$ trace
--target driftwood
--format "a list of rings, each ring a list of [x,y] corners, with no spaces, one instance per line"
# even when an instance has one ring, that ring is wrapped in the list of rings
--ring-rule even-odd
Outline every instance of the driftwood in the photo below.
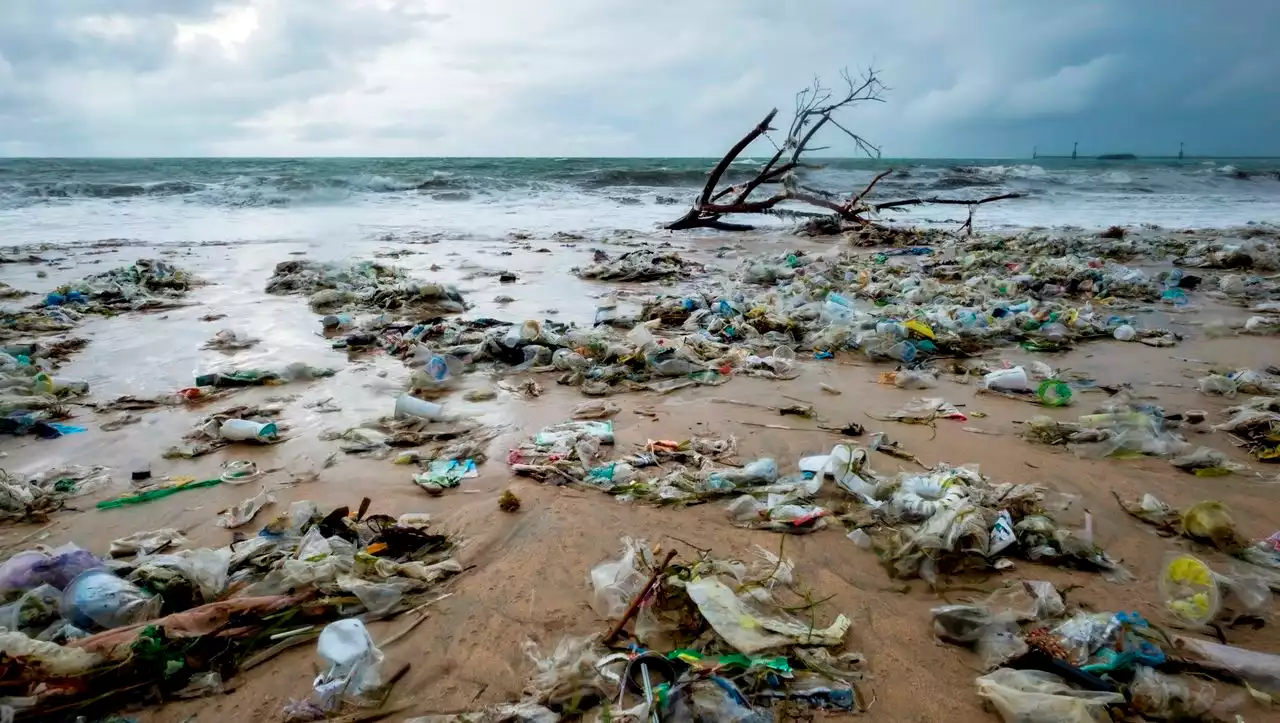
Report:
[[[838,112],[863,102],[883,102],[884,86],[874,70],[869,70],[859,79],[854,79],[846,70],[840,74],[846,85],[845,92],[838,96],[818,80],[797,94],[795,111],[785,139],[770,159],[747,182],[718,188],[722,178],[737,158],[762,136],[768,138],[779,109],[774,108],[727,152],[710,172],[707,181],[689,211],[664,227],[669,230],[708,228],[730,231],[753,230],[753,226],[724,220],[725,216],[736,214],[772,214],[830,221],[835,227],[871,225],[867,217],[882,211],[917,205],[963,205],[968,207],[968,218],[959,229],[971,233],[975,208],[986,203],[1020,197],[1016,192],[978,199],[914,198],[869,204],[866,199],[878,182],[892,173],[893,169],[882,170],[861,190],[851,194],[842,194],[801,184],[796,170],[815,167],[802,162],[802,154],[826,148],[810,146],[818,132],[829,125],[837,129],[853,141],[855,147],[869,157],[880,158],[880,149],[841,124],[835,117]],[[777,207],[788,200],[827,210],[818,214]],[[782,187],[770,196],[753,200],[752,194],[765,185]]]

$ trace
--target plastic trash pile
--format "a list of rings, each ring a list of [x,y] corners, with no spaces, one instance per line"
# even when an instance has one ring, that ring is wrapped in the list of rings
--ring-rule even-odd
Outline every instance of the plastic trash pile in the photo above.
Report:
[[[1070,273],[1038,261],[1027,268],[1008,261],[1008,254],[993,252],[972,253],[944,263],[928,253],[912,254],[908,263],[890,263],[888,254],[869,255],[844,252],[830,257],[810,257],[796,251],[776,257],[747,261],[739,273],[739,281],[674,297],[661,297],[646,306],[641,319],[658,321],[662,327],[701,332],[718,342],[731,343],[758,339],[814,352],[820,357],[840,350],[858,351],[874,359],[913,365],[936,356],[968,356],[1003,344],[1018,343],[1029,351],[1058,351],[1089,339],[1118,338],[1162,347],[1178,343],[1177,335],[1162,329],[1135,328],[1135,319],[1111,313],[1123,305],[1116,296],[1161,300],[1172,289],[1168,303],[1182,303],[1187,295],[1171,276],[1155,280],[1134,269],[1076,264]],[[1067,301],[1070,296],[1089,297],[1082,305]],[[749,291],[753,285],[772,288],[762,293]],[[963,253],[949,248],[951,257]]]
[[[13,663],[0,672],[0,679],[11,694],[4,701],[21,716],[46,719],[56,710],[62,716],[80,713],[95,717],[157,693],[163,697],[206,695],[222,691],[223,676],[265,661],[294,642],[319,636],[316,624],[357,615],[372,621],[414,607],[439,582],[460,572],[450,537],[432,532],[425,515],[390,516],[367,513],[367,498],[357,512],[344,507],[324,512],[313,501],[296,502],[253,537],[224,547],[175,550],[186,542],[175,529],[140,532],[112,543],[110,555],[102,557],[71,544],[55,549],[39,547],[17,553],[0,565],[0,591],[7,602],[0,610],[6,631],[0,633],[0,651]]]
[[[687,279],[702,274],[706,269],[700,264],[682,259],[678,253],[639,249],[610,258],[606,252],[596,250],[593,264],[573,270],[576,275],[589,279],[636,282],[669,279]]]
[[[846,523],[862,533],[849,536],[874,550],[891,576],[902,579],[923,578],[936,588],[940,576],[1011,567],[1009,557],[1102,573],[1113,582],[1131,579],[1127,571],[1094,542],[1090,515],[1086,514],[1083,530],[1065,528],[1046,508],[1046,490],[1031,484],[993,483],[972,468],[940,466],[925,474],[902,474],[895,480],[878,479],[862,466],[841,475],[847,481],[841,485],[865,501],[868,506],[845,517]]]
[[[666,720],[767,721],[787,711],[806,715],[815,711],[864,712],[872,699],[864,657],[844,647],[851,621],[841,614],[830,620],[798,578],[791,562],[757,547],[758,558],[749,562],[716,558],[707,553],[689,561],[673,559],[674,551],[663,560],[642,541],[623,539],[623,556],[597,564],[590,572],[594,611],[616,625],[612,635],[562,639],[552,650],[541,650],[530,641],[525,648],[535,667],[522,700],[464,714],[413,720],[487,720],[556,721],[570,715],[583,715],[583,720]],[[634,619],[630,642],[614,641]]]
[[[400,269],[374,262],[365,261],[345,264],[325,263],[303,260],[292,260],[278,263],[266,287],[266,293],[306,295],[312,311],[324,313],[358,309],[401,310],[430,315],[465,311],[466,305],[460,293],[450,286],[412,280]]]
[[[132,311],[157,311],[182,306],[184,297],[199,281],[189,273],[167,262],[156,259],[141,259],[133,264],[90,276],[52,291],[38,304],[28,310],[6,309],[0,312],[0,339],[23,341],[24,336],[54,334],[72,330],[82,322],[86,314],[112,315]],[[50,345],[58,352],[57,356],[65,356],[88,343],[80,339],[65,339]]]
[[[932,611],[933,632],[944,642],[973,649],[985,674],[975,680],[978,694],[1007,723],[1035,720],[1089,723],[1132,714],[1148,720],[1228,720],[1243,697],[1219,696],[1203,677],[1251,686],[1249,692],[1274,690],[1280,678],[1280,657],[1168,633],[1136,612],[1094,612],[1069,605],[1050,582],[1016,580],[979,601],[941,606]],[[1189,578],[1190,559],[1174,559],[1165,570]]]
[[[163,455],[166,459],[181,458],[189,459],[204,456],[235,442],[246,442],[260,444],[273,444],[283,440],[281,436],[282,428],[275,419],[283,412],[284,407],[280,404],[263,405],[244,405],[228,408],[202,418],[194,426],[193,430],[184,437],[185,443],[170,447]]]
[[[0,469],[0,520],[8,522],[45,522],[50,514],[63,508],[69,499],[98,491],[110,485],[111,481],[109,470],[103,467],[60,466],[32,476],[20,477]]]

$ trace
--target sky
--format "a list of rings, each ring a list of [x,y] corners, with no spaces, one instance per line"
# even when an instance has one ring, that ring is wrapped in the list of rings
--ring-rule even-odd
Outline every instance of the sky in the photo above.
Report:
[[[1085,154],[1112,152],[1172,155],[1184,140],[1191,155],[1280,155],[1280,2],[1261,0],[620,0],[4,0],[0,5],[0,156],[719,156],[774,105],[788,117],[795,93],[817,75],[836,83],[841,69],[875,68],[889,88],[884,101],[853,108],[842,119],[893,157],[1022,157],[1037,145],[1041,153],[1068,153],[1074,140]],[[828,155],[852,152],[838,141]]]

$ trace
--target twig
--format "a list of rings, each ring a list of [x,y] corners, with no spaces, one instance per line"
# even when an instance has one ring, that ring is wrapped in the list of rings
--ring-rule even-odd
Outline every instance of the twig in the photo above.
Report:
[[[428,618],[428,614],[421,612],[425,608],[439,601],[452,596],[454,593],[448,593],[420,605],[406,612],[409,613],[418,613],[419,617],[397,633],[396,633],[379,643],[379,647],[386,647],[400,640]]]
[[[829,430],[821,428],[812,429],[808,428],[798,428],[782,425],[761,423],[749,421],[742,421],[740,424],[747,426],[784,431],[810,432],[816,432],[827,433]]]
[[[638,613],[641,603],[658,581],[660,577],[676,554],[676,550],[670,550],[660,565],[656,567],[644,585],[635,595],[621,618],[613,625],[604,638],[602,642],[607,645],[620,633],[625,625]]]

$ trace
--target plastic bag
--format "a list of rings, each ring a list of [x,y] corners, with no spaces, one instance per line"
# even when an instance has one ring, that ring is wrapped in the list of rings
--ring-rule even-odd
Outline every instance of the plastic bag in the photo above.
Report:
[[[764,485],[774,483],[778,478],[778,467],[776,461],[771,458],[760,458],[747,464],[740,469],[733,469],[715,472],[707,476],[707,485],[713,489],[735,489],[740,487]]]
[[[612,619],[622,615],[647,578],[639,569],[640,562],[643,558],[645,544],[624,536],[622,540],[623,553],[620,559],[599,563],[590,570],[590,580],[594,593],[592,606],[597,613],[604,617]]]
[[[1240,546],[1239,536],[1236,530],[1234,521],[1226,505],[1218,501],[1202,501],[1188,508],[1183,515],[1182,523],[1185,533],[1192,538],[1211,543],[1221,549],[1228,550]]]
[[[1221,375],[1212,374],[1198,379],[1198,386],[1200,391],[1206,394],[1219,395],[1227,397],[1234,397],[1237,391],[1237,384],[1228,377]]]
[[[727,586],[716,579],[703,578],[686,584],[686,591],[697,607],[704,620],[727,642],[740,652],[750,655],[766,649],[791,645],[810,645],[831,646],[840,644],[852,622],[842,614],[827,628],[818,628],[806,623],[762,615],[755,612]]]
[[[1110,720],[1105,711],[1107,706],[1125,703],[1121,693],[1075,690],[1057,676],[1040,671],[1001,668],[977,679],[977,694],[992,706],[1006,723],[1104,723]]]
[[[1187,678],[1165,675],[1145,666],[1136,666],[1130,687],[1131,705],[1146,718],[1157,720],[1170,720],[1174,721],[1197,720],[1209,713],[1214,703],[1214,689],[1208,683]]]
[[[1110,613],[1077,613],[1051,631],[1068,655],[1068,661],[1074,665],[1082,665],[1092,653],[1106,643],[1112,620],[1115,616]]]
[[[1012,614],[1005,613],[996,616],[982,631],[974,647],[984,671],[996,668],[1028,652],[1030,646],[1020,637],[1020,627]]]
[[[217,521],[217,525],[224,528],[235,528],[249,523],[263,507],[275,503],[275,497],[263,486],[256,496],[243,500],[233,508],[223,511]]]
[[[375,690],[380,684],[380,665],[384,657],[372,640],[363,622],[356,619],[347,619],[331,623],[324,628],[319,636],[317,649],[320,656],[330,666],[329,670],[317,677],[313,685],[319,705],[326,711],[335,711],[344,700],[358,705],[363,702],[361,698]]]

